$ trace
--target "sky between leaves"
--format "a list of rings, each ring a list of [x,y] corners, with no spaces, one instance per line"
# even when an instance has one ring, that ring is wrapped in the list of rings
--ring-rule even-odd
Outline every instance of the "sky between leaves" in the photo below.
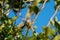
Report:
[[[46,2],[44,9],[40,11],[40,13],[37,19],[33,25],[36,26],[37,26],[36,32],[39,33],[43,32],[42,31],[42,26],[46,26],[48,23],[52,15],[54,14],[55,10],[54,8],[55,4],[54,0],[50,0],[47,4]],[[25,18],[28,8],[26,6],[26,8],[21,10],[20,13],[21,11],[21,16],[23,16]],[[22,22],[21,18],[22,19],[19,15],[19,17],[16,21],[16,25],[17,25],[21,22]],[[12,11],[11,9],[9,16],[10,17],[16,16],[14,14],[14,13],[13,9]],[[57,16],[59,21],[60,21],[60,9],[58,13],[56,16]],[[30,30],[28,35],[31,36],[32,35],[32,31]],[[23,31],[25,32],[21,32],[24,34],[26,33],[26,30]],[[32,19],[36,16],[35,15],[31,17],[33,18]]]

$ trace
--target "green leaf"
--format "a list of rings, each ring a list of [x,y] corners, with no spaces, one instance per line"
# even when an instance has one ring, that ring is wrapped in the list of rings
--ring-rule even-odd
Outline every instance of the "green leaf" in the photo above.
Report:
[[[53,39],[54,40],[60,40],[60,35],[56,35]]]
[[[60,24],[58,23],[58,19],[56,18],[54,18],[55,27],[58,28],[56,29],[60,31]]]
[[[19,17],[15,16],[14,17],[13,16],[11,20],[14,21]]]
[[[36,26],[32,27],[35,29],[38,27]]]
[[[55,24],[53,20],[50,20],[50,22],[54,27],[55,25]]]
[[[33,9],[36,15],[38,14],[39,10],[40,9],[36,6],[34,6]]]
[[[57,6],[60,5],[60,0],[54,0],[56,4],[55,9],[56,11]]]
[[[30,12],[33,12],[37,15],[39,11],[39,8],[36,6],[29,6]]]
[[[48,36],[49,38],[50,35],[54,35],[55,31],[49,26],[45,27],[43,27],[44,33],[45,31],[45,36]]]
[[[12,20],[8,20],[8,24],[12,24],[13,21]]]
[[[9,8],[9,4],[5,4],[7,5],[3,8],[6,10],[10,9]]]

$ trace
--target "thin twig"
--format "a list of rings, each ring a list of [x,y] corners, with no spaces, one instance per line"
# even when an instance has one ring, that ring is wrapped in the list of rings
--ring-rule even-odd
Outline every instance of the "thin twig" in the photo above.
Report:
[[[43,5],[42,5],[42,8],[40,8],[41,11],[44,8],[45,5],[46,4],[47,0],[44,1]],[[33,23],[31,25],[34,24],[34,22],[35,22],[39,14],[39,11],[36,17],[35,17],[35,19],[33,20],[33,22],[30,23]],[[31,15],[31,12],[30,15],[28,15],[29,14],[29,9],[28,9],[27,14],[28,16],[26,16],[26,18],[30,18]],[[31,26],[31,28],[34,33],[34,30],[33,27]],[[29,16],[29,17],[28,17]]]
[[[9,9],[5,12],[3,13],[6,14],[8,16],[11,9]]]
[[[38,9],[40,9],[37,15],[33,21],[32,24],[34,24],[40,13],[39,13],[44,7],[47,1],[48,0],[45,0],[41,8]]]
[[[47,1],[48,0],[45,0],[42,6],[43,7],[38,9],[40,9],[37,15],[33,21],[32,22],[33,25],[38,17],[40,10],[42,10],[44,7]],[[34,32],[35,31],[33,27],[31,27],[32,31]]]
[[[57,8],[55,12],[50,19],[51,21],[53,19],[58,12],[58,11],[60,7],[60,5],[58,6],[57,7]],[[47,26],[50,25],[50,20],[47,25]]]
[[[25,36],[25,40],[27,40],[27,36],[28,36],[29,31],[28,29]]]

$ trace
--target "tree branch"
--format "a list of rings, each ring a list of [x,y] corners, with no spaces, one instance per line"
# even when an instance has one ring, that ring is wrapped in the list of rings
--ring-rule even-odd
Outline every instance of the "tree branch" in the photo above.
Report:
[[[26,17],[26,20],[28,17],[30,21],[31,12],[30,14],[29,10],[29,9],[28,9]],[[43,9],[47,1],[48,0],[45,0],[41,8],[38,9],[42,10]],[[38,13],[34,20],[33,21],[32,23],[31,21],[31,25],[34,24],[34,23],[36,20],[39,14],[39,11]],[[34,30],[32,26],[31,27],[31,28],[34,33]]]
[[[11,9],[9,9],[5,12],[3,13],[6,14],[8,16]]]
[[[57,7],[57,8],[55,12],[50,19],[51,21],[53,19],[58,12],[58,11],[60,7],[60,5],[58,6]],[[50,25],[50,20],[47,25],[47,26]]]
[[[39,11],[43,9],[47,1],[48,0],[45,0],[41,8],[39,8],[40,10]],[[39,13],[39,12],[38,12],[37,16],[35,18],[32,22],[33,25],[38,17]],[[32,26],[31,28],[33,32],[35,31]]]
[[[33,21],[32,24],[34,24],[39,15],[39,13],[44,7],[47,1],[48,0],[45,0],[41,8],[38,9],[40,9],[37,15]]]

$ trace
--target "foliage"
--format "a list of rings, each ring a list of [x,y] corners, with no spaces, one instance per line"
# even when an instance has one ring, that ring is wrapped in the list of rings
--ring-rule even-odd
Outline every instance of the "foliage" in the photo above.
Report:
[[[38,1],[37,0],[0,0],[0,40],[60,40],[60,22],[58,21],[58,18],[56,17],[54,18],[54,20],[52,20],[53,18],[48,22],[51,23],[48,25],[41,28],[44,30],[39,34],[35,30],[36,29],[36,26],[32,27],[32,25],[35,21],[39,13],[44,7],[45,6],[45,3],[49,2],[49,0],[38,0]],[[7,14],[9,14],[10,11],[8,11],[9,9],[13,9],[16,14],[22,9],[26,8],[26,6],[28,7],[28,13],[26,14],[26,18],[25,18],[26,20],[24,20],[24,22],[20,23],[18,26],[14,24],[17,23],[15,22],[16,20],[19,16],[16,15],[16,16],[14,16],[15,17],[9,18]],[[56,3],[56,8],[55,9],[58,11],[60,7],[59,5],[60,5],[60,0],[55,0]],[[33,21],[30,21],[30,17],[31,17],[31,15],[36,14],[36,18]],[[28,36],[29,30],[32,29],[32,33],[34,34],[30,37]],[[24,35],[22,33],[24,31],[25,28],[27,30],[26,35]],[[38,7],[40,3],[42,4],[42,7],[40,8]],[[55,29],[50,26],[50,24],[55,27]],[[57,7],[58,7],[58,10],[57,10]],[[59,6],[59,7],[58,6]],[[7,12],[8,11],[8,12]],[[57,13],[57,12],[56,12]],[[34,27],[35,27],[35,28]]]

